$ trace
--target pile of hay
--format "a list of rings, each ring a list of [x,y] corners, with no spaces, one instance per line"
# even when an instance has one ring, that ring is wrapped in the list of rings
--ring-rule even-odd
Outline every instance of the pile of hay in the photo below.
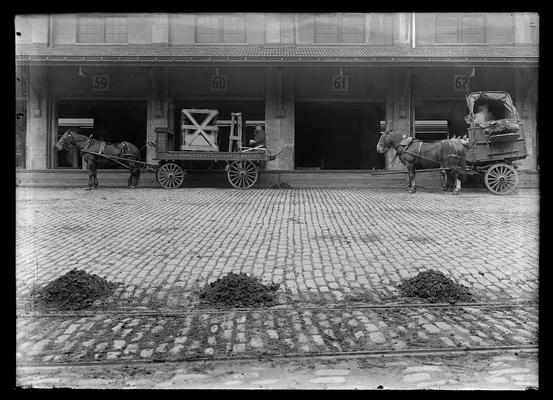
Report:
[[[420,273],[414,277],[403,281],[399,288],[406,297],[417,297],[425,299],[432,303],[441,302],[447,302],[451,303],[462,302],[470,302],[474,301],[471,293],[467,287],[456,283],[439,271],[429,270]]]
[[[36,308],[54,308],[60,310],[80,310],[90,307],[97,300],[105,298],[111,295],[114,291],[118,284],[110,282],[95,274],[90,274],[81,270],[73,269],[60,277],[52,281],[43,287],[34,287],[31,292],[32,306]]]
[[[244,273],[231,273],[209,284],[200,291],[199,296],[201,302],[212,306],[233,307],[245,307],[268,306],[276,304],[277,291],[280,285],[273,283],[267,286],[262,284],[258,278],[252,277]]]

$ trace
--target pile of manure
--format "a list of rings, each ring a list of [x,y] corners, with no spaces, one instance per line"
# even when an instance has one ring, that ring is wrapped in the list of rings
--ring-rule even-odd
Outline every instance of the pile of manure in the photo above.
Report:
[[[209,284],[200,291],[199,296],[201,303],[214,306],[227,307],[245,307],[270,306],[275,304],[277,295],[277,291],[280,285],[276,283],[272,283],[268,285],[263,285],[258,278],[250,276],[244,273],[231,273]]]
[[[50,282],[45,287],[34,287],[31,292],[32,306],[35,308],[54,308],[60,310],[79,310],[88,308],[97,300],[106,298],[113,293],[118,284],[112,283],[101,277],[95,274],[90,274],[81,270],[73,269],[60,277]]]
[[[441,302],[448,302],[453,304],[457,302],[473,302],[472,294],[467,287],[456,283],[438,271],[430,270],[419,273],[416,277],[405,280],[398,286],[405,296],[410,297],[417,297],[425,299],[432,303]]]
[[[272,187],[272,189],[291,189],[292,187],[291,185],[285,182],[282,182],[278,184],[274,184]]]

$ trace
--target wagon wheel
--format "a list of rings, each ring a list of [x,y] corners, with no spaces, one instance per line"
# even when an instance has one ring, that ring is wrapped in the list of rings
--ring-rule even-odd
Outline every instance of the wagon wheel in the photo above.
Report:
[[[183,182],[184,178],[184,172],[182,168],[178,164],[172,163],[167,163],[161,166],[157,172],[157,179],[161,186],[165,188],[176,188],[180,187]]]
[[[518,186],[518,174],[514,167],[508,164],[503,163],[499,164],[495,164],[489,167],[485,173],[484,178],[484,183],[488,190],[497,195],[505,195],[512,192]]]
[[[245,160],[241,161],[235,161],[230,164],[227,169],[227,176],[229,181],[233,187],[240,189],[246,189],[250,188],[255,185],[258,179],[259,175],[259,171],[256,165],[250,161]]]

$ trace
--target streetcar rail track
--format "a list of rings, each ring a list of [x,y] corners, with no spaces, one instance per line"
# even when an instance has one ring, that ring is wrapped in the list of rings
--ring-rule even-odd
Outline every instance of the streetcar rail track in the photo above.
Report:
[[[107,310],[98,309],[89,311],[67,312],[16,312],[16,318],[37,318],[56,317],[77,318],[90,317],[98,315],[137,316],[145,316],[176,317],[194,314],[221,314],[233,312],[247,313],[248,312],[273,312],[297,310],[311,310],[326,311],[356,309],[417,309],[432,308],[436,309],[457,308],[465,308],[469,307],[478,308],[505,308],[528,307],[538,307],[537,301],[521,301],[519,302],[491,302],[469,303],[458,303],[454,304],[446,303],[427,303],[405,304],[384,304],[380,305],[370,304],[354,304],[329,306],[313,305],[290,305],[270,307],[242,308],[190,308],[185,310],[175,309],[141,310],[131,310],[127,309],[113,310]]]
[[[185,357],[177,359],[171,359],[153,358],[149,360],[133,360],[129,359],[123,360],[111,361],[62,362],[40,363],[16,363],[16,368],[48,368],[65,367],[120,366],[124,365],[131,366],[165,364],[176,364],[184,362],[190,363],[199,362],[233,362],[257,360],[261,361],[266,360],[281,360],[286,359],[291,360],[314,359],[327,359],[381,357],[410,356],[430,356],[456,354],[468,353],[475,354],[485,354],[499,352],[503,352],[516,353],[520,352],[527,353],[533,353],[538,352],[538,345],[518,345],[508,346],[466,347],[461,348],[457,347],[431,348],[399,350],[382,350],[339,352],[289,353],[285,354],[279,353],[269,354],[245,355],[237,357]]]

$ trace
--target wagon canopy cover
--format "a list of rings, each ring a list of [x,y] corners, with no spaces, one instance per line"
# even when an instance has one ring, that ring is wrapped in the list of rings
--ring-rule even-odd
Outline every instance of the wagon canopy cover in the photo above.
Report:
[[[519,120],[517,112],[511,97],[508,93],[500,91],[480,91],[478,92],[474,92],[467,96],[467,105],[469,113],[466,118],[471,122],[474,118],[475,107],[486,102],[490,106],[490,110],[496,117],[496,119],[512,119],[518,122]]]

